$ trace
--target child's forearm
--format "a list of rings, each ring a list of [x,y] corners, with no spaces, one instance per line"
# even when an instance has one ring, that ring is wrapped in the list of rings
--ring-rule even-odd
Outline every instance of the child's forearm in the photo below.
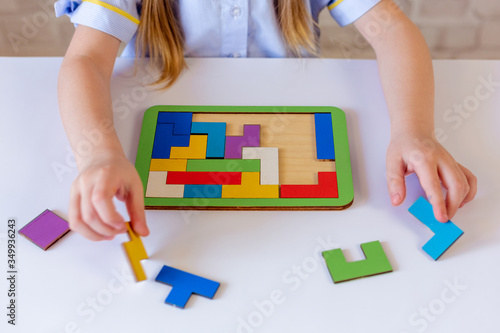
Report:
[[[431,57],[424,39],[417,27],[393,5],[387,5],[378,16],[369,14],[356,24],[358,28],[374,47],[377,57],[381,80],[391,121],[391,133],[394,138],[403,135],[429,136],[433,135],[434,125],[434,83]],[[378,33],[371,31],[375,27],[379,29]],[[378,6],[384,6],[383,2]]]
[[[59,74],[58,91],[60,111],[64,126],[74,152],[78,167],[82,169],[90,159],[103,153],[115,152],[119,154],[124,154],[113,126],[113,117],[110,93],[110,82],[111,70],[101,68],[92,58],[85,56],[67,56],[64,60]]]

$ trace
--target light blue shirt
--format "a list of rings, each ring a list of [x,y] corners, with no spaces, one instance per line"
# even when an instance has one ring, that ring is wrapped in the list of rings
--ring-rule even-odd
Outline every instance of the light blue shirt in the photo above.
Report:
[[[288,57],[289,53],[283,39],[275,13],[273,0],[178,0],[176,11],[183,30],[184,42],[184,53],[186,57]],[[141,0],[60,0],[55,3],[56,16],[67,14],[74,25],[81,24],[105,32],[128,44],[121,56],[134,56],[135,37],[139,23],[141,4]],[[320,11],[327,7],[332,17],[342,26],[352,23],[381,0],[304,0],[311,14],[313,20],[317,23]],[[315,31],[317,39],[320,31]]]

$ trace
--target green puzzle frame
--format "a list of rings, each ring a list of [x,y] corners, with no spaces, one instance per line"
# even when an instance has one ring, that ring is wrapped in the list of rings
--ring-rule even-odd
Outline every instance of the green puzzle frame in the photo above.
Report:
[[[146,209],[200,209],[204,210],[217,209],[221,210],[234,209],[257,210],[336,210],[348,208],[353,202],[354,194],[345,114],[340,108],[332,107],[290,106],[286,107],[268,106],[187,106],[159,105],[151,107],[145,111],[135,165],[144,187],[144,199]],[[158,198],[146,197],[146,188],[148,180],[158,114],[160,112],[224,113],[246,113],[279,114],[296,113],[301,114],[330,113],[332,118],[335,154],[335,165],[337,176],[339,198],[274,198],[270,199],[256,198]]]

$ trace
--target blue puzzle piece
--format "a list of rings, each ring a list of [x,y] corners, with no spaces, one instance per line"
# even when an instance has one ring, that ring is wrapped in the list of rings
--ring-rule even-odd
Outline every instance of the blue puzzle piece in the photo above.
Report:
[[[192,116],[191,112],[158,112],[157,124],[173,124],[173,134],[178,135],[189,135],[191,131]]]
[[[333,132],[332,117],[330,113],[315,113],[315,129],[316,141],[317,159],[335,159],[335,154]]]
[[[170,153],[171,147],[188,147],[190,140],[190,135],[174,135],[173,132],[174,125],[170,124],[158,123],[156,127],[155,136],[153,147],[152,158],[157,159],[166,159],[170,158]]]
[[[432,205],[427,200],[421,197],[409,208],[409,212],[413,215],[436,234],[421,248],[427,253],[436,261],[464,232],[450,221],[442,223],[435,219],[433,212]]]
[[[207,149],[206,158],[224,158],[226,131],[226,123],[220,122],[192,122],[191,129],[192,134],[208,134],[207,145]]]
[[[160,272],[156,278],[156,282],[161,282],[172,286],[172,290],[164,302],[182,308],[184,308],[192,293],[204,296],[208,298],[213,298],[220,285],[220,283],[185,272],[168,266],[164,265]]]
[[[221,198],[222,192],[222,185],[184,185],[184,198]]]

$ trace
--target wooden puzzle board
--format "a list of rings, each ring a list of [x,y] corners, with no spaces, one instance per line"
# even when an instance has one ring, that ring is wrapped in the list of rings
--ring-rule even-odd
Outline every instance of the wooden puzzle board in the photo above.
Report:
[[[352,179],[345,116],[342,110],[332,107],[243,107],[221,106],[153,106],[145,112],[136,162],[136,166],[144,186],[145,204],[147,209],[302,209],[314,210],[341,209],[349,207],[353,199]],[[277,156],[275,166],[279,179],[269,183],[264,182],[265,167],[264,158],[260,161],[260,170],[235,170],[243,172],[217,172],[234,170],[202,170],[192,168],[214,160],[221,162],[233,158],[227,150],[231,148],[230,139],[248,141],[240,147],[236,161],[247,158],[252,149],[272,150]],[[208,125],[223,125],[223,138],[226,142],[225,155],[211,156],[209,152],[214,146],[214,135],[210,140],[210,133],[195,132],[195,125]],[[316,137],[317,126],[322,127],[324,123],[330,124],[331,149],[334,156],[320,158],[317,142],[325,141]],[[248,139],[251,128],[256,137]],[[199,175],[210,176],[208,180],[204,178],[197,179]],[[218,177],[224,180],[214,183],[213,179]],[[316,116],[321,116],[323,120],[318,123]],[[189,124],[184,120],[188,112]],[[181,124],[177,118],[183,118]],[[168,141],[167,147],[161,147]]]

